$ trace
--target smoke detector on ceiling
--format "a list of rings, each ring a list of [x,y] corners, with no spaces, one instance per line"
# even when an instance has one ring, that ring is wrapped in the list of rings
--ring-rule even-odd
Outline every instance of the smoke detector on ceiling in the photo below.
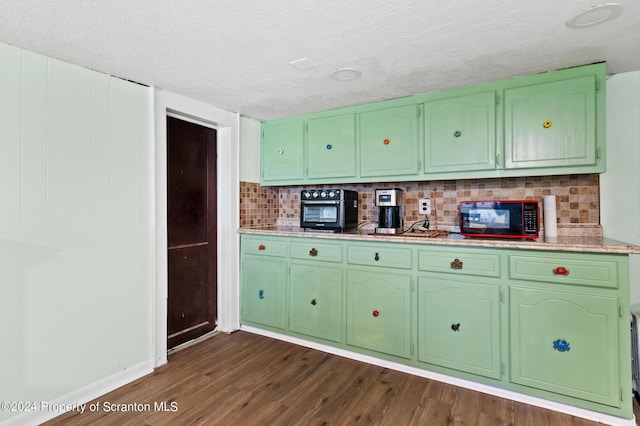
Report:
[[[341,68],[331,73],[331,78],[340,81],[348,81],[356,79],[360,77],[362,73],[358,70],[353,68]]]
[[[607,21],[621,14],[623,9],[622,5],[618,3],[606,3],[597,5],[584,10],[578,13],[569,19],[566,24],[570,29],[577,29],[595,25]]]

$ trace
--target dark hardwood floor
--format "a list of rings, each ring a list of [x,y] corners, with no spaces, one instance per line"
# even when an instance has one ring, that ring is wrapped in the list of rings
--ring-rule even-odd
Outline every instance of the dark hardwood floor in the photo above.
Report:
[[[103,396],[92,402],[101,406],[96,412],[67,413],[52,420],[46,425],[313,425],[342,425],[361,424],[384,425],[485,425],[489,426],[504,425],[532,426],[557,425],[593,425],[597,423],[547,410],[352,360],[241,331],[230,335],[220,334],[169,356],[169,363],[147,376]],[[166,411],[161,410],[162,403],[166,403]]]

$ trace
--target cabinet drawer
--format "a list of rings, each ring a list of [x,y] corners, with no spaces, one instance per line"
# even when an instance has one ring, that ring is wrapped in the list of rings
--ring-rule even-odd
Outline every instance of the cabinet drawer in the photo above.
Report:
[[[552,257],[536,256],[510,256],[509,271],[510,278],[516,280],[540,281],[551,283],[571,284],[596,287],[617,288],[618,284],[618,265],[616,261],[605,259],[601,257],[581,256],[566,258],[556,256]]]
[[[405,248],[401,248],[374,246],[354,246],[348,246],[347,253],[347,262],[351,264],[389,267],[407,269],[411,269],[411,249]]]
[[[241,241],[241,250],[242,254],[249,254],[269,256],[286,257],[286,240],[279,240],[264,238],[251,238],[243,237]]]
[[[291,242],[291,250],[290,254],[291,258],[309,260],[314,260],[332,262],[342,262],[342,245],[336,244],[319,243],[316,241],[303,241],[301,242]]]
[[[418,254],[418,268],[423,271],[435,272],[494,277],[500,277],[500,255],[474,253],[470,253],[463,250],[445,251],[432,251],[420,250]]]

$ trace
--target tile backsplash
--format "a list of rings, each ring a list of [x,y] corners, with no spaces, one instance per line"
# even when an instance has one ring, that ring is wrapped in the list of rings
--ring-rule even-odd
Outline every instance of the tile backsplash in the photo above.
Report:
[[[543,195],[557,195],[557,219],[559,225],[598,225],[600,221],[599,174],[530,177],[407,182],[376,184],[359,184],[317,185],[312,188],[343,188],[357,191],[359,195],[359,222],[377,221],[377,210],[374,204],[374,190],[380,188],[399,188],[405,190],[404,215],[405,228],[416,220],[421,220],[425,217],[418,214],[418,198],[432,198],[432,213],[429,217],[430,229],[447,229],[458,225],[458,205],[461,201],[503,199],[535,199],[541,203],[541,215]],[[262,187],[258,183],[240,182],[240,222],[242,227],[259,227],[287,223],[297,223],[299,217],[300,191],[313,186]]]

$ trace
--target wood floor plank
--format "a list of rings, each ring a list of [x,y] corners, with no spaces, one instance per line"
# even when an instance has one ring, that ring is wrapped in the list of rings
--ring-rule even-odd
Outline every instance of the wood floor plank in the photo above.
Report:
[[[52,420],[47,425],[85,425],[89,424],[112,425],[314,425],[464,425],[493,426],[502,425],[533,426],[558,425],[591,426],[597,423],[559,413],[368,364],[245,332],[220,334],[169,356],[169,362],[149,375],[92,401],[103,404],[149,404],[153,409],[136,412],[105,412],[67,413]],[[154,403],[176,404],[177,412],[153,410]]]

